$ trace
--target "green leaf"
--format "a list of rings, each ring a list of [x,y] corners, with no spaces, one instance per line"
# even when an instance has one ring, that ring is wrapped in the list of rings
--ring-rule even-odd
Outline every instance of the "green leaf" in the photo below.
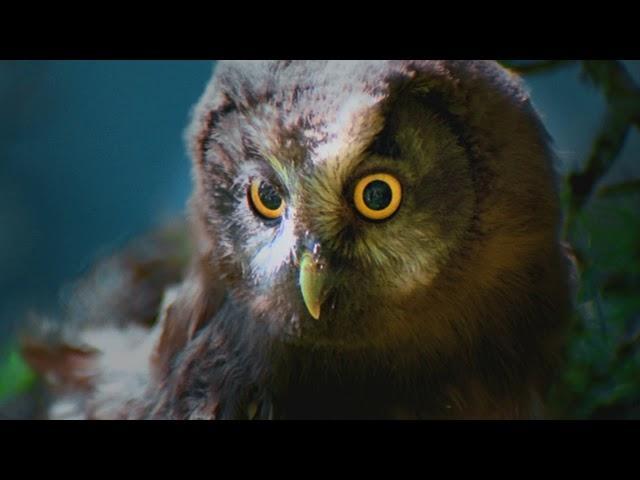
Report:
[[[17,347],[13,346],[8,349],[4,349],[5,354],[0,357],[0,401],[27,391],[34,385],[36,378],[35,374],[24,361]]]

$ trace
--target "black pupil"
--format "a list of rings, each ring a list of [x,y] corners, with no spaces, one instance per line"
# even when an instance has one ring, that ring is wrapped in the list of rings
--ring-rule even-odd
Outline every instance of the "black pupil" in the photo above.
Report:
[[[379,180],[375,180],[367,185],[364,190],[363,195],[364,202],[371,210],[381,210],[387,207],[391,203],[392,195],[391,189],[387,183]]]
[[[282,200],[281,198],[272,186],[266,183],[262,182],[259,187],[258,192],[259,197],[265,207],[270,210],[276,210],[280,207]]]

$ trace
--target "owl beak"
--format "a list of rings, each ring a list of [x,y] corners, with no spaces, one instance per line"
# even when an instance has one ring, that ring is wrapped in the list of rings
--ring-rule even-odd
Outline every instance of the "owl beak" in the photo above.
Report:
[[[299,272],[299,283],[305,305],[311,316],[315,319],[319,319],[321,307],[323,301],[326,293],[326,282],[327,274],[325,266],[321,261],[311,253],[307,251],[301,257]]]

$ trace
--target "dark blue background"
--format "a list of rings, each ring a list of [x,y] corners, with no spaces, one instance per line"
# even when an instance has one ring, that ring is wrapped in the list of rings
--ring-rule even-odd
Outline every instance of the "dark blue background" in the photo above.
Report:
[[[14,62],[0,62],[0,340],[19,319],[26,307],[48,308],[55,302],[60,287],[79,274],[96,259],[131,237],[164,220],[183,213],[190,188],[189,164],[183,139],[190,109],[202,92],[211,74],[213,62],[197,61],[64,61]],[[605,107],[599,92],[579,80],[579,71],[576,67],[526,79],[534,100],[556,142],[564,171],[577,168],[585,160]],[[612,182],[625,177],[639,176],[640,137],[634,129],[627,141],[621,158],[604,181]],[[640,79],[640,61],[625,62],[638,83]]]

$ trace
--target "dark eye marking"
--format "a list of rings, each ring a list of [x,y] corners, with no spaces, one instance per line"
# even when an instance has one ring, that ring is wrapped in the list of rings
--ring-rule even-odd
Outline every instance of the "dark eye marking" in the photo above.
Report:
[[[401,151],[400,147],[396,141],[397,125],[397,121],[392,117],[386,119],[383,129],[378,133],[370,145],[367,150],[370,154],[382,156],[396,159],[401,157]]]
[[[198,137],[197,144],[199,145],[198,160],[202,163],[204,163],[206,153],[211,147],[212,143],[217,143],[213,135],[213,131],[217,128],[223,117],[238,110],[237,105],[226,95],[222,105],[217,109],[209,112],[205,121],[205,127]]]
[[[471,159],[474,156],[471,148],[471,142],[469,139],[469,132],[463,121],[456,115],[450,111],[450,107],[442,94],[434,91],[424,93],[416,94],[415,99],[423,105],[445,123],[458,140],[459,145],[464,148]]]

